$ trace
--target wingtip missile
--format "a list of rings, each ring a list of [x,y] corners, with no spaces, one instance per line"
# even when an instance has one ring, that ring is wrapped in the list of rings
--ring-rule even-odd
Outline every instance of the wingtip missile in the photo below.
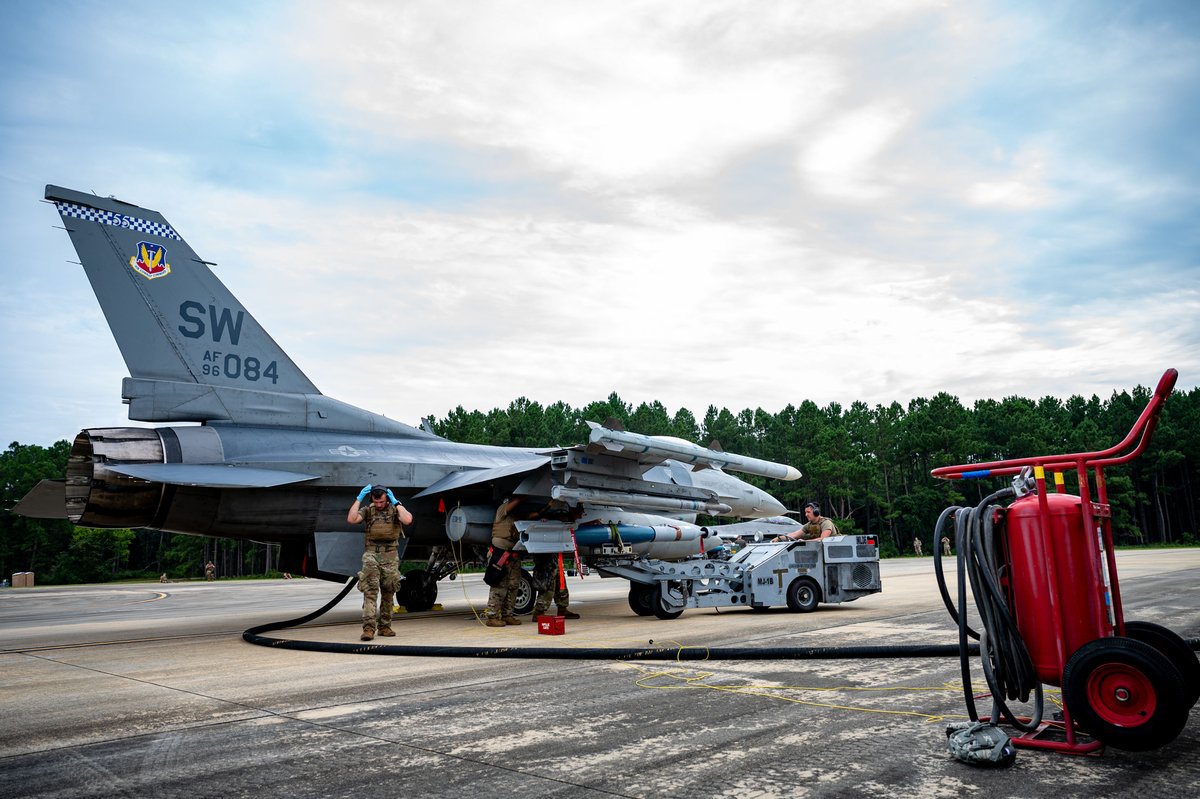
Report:
[[[770,478],[791,481],[802,477],[801,472],[792,466],[706,448],[677,439],[667,439],[611,429],[589,421],[589,442],[611,450],[618,449],[633,453],[653,455],[686,463],[705,464]]]

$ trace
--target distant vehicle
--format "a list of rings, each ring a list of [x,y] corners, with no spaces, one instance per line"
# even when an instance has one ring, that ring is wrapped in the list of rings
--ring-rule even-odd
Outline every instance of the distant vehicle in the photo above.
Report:
[[[699,513],[747,518],[778,515],[785,509],[776,499],[723,469],[786,480],[799,478],[797,469],[672,439],[645,436],[592,422],[588,444],[567,447],[521,448],[459,444],[323,395],[159,213],[124,202],[49,185],[44,196],[57,207],[129,370],[121,391],[131,420],[189,424],[152,428],[85,429],[74,438],[65,481],[42,481],[12,510],[38,518],[62,518],[89,527],[132,527],[280,543],[279,570],[342,582],[360,568],[363,533],[346,522],[346,510],[364,484],[388,485],[414,515],[403,557],[428,558],[427,568],[407,572],[399,600],[411,610],[428,610],[436,601],[438,579],[456,574],[455,547],[470,546],[460,559],[480,558],[489,541],[492,518],[503,497],[525,496],[520,512],[539,510],[574,520],[579,531],[571,547],[585,560],[625,529],[623,544],[654,558],[682,558],[701,552],[705,531],[691,523]],[[526,574],[525,605],[533,603]]]

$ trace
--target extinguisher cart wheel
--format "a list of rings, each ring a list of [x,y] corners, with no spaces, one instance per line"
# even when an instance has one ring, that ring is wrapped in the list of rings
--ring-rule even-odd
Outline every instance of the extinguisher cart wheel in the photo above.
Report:
[[[1182,676],[1168,658],[1147,643],[1123,637],[1098,638],[1081,646],[1069,659],[1063,673],[1063,699],[1074,721],[1082,730],[1106,744],[1128,751],[1146,751],[1158,748],[1174,740],[1186,725],[1190,706],[1185,700],[1186,694]]]
[[[1182,677],[1189,708],[1193,707],[1200,698],[1200,662],[1195,653],[1183,638],[1168,628],[1150,622],[1140,621],[1125,621],[1125,633],[1127,637],[1148,644],[1167,658],[1176,668]]]

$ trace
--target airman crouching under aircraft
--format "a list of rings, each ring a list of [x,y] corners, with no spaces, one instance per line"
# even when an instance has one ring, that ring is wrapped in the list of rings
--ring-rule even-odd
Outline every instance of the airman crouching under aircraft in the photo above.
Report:
[[[361,640],[368,641],[374,639],[377,629],[380,636],[395,636],[391,626],[394,597],[400,583],[398,555],[397,551],[399,538],[404,536],[403,525],[412,523],[413,516],[395,497],[389,488],[367,484],[361,491],[348,512],[347,521],[352,524],[363,523],[365,535],[364,549],[358,587],[364,594]],[[370,494],[371,504],[361,509],[360,504]]]

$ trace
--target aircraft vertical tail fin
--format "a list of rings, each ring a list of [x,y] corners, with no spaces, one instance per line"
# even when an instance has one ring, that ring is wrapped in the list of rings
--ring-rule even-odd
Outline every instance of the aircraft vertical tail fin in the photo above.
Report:
[[[129,418],[141,421],[222,421],[254,425],[430,436],[409,426],[322,395],[299,368],[158,212],[121,201],[49,185],[44,196],[56,205],[131,375],[123,383],[123,396],[130,407]]]
[[[47,186],[45,198],[56,205],[133,378],[302,394],[321,393],[159,213],[110,198],[103,198],[55,186]]]
[[[240,398],[259,396],[258,410],[262,412],[262,395],[317,395],[321,393],[159,212],[116,200],[49,185],[44,196],[59,212],[131,375],[123,387],[131,418],[147,421],[180,420],[239,420]],[[304,424],[304,414],[297,419],[279,419],[278,424]],[[276,410],[301,407],[304,403],[284,402]]]

